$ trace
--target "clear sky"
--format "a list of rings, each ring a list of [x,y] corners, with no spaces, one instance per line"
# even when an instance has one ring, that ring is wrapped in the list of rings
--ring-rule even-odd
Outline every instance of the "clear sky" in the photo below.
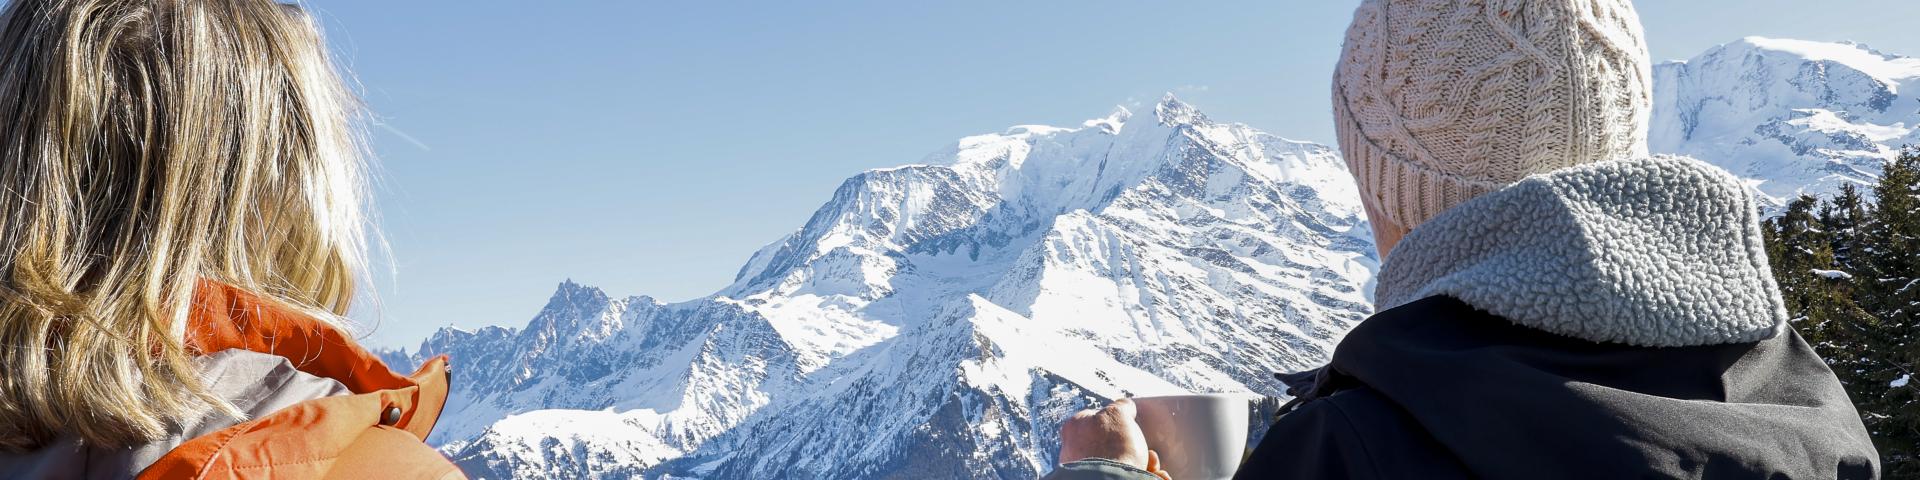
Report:
[[[376,202],[393,259],[377,273],[378,306],[355,312],[378,346],[413,346],[438,326],[524,325],[563,278],[601,287],[616,295],[645,294],[672,302],[707,295],[727,284],[752,251],[799,227],[845,178],[865,169],[911,163],[963,136],[1024,124],[1072,125],[1171,91],[1220,120],[1245,123],[1290,138],[1331,143],[1327,86],[1339,41],[1357,0],[1160,2],[1128,1],[966,2],[556,2],[308,0],[324,19],[341,62],[359,79],[367,101],[385,124],[372,135],[381,170]],[[1656,59],[1681,59],[1746,35],[1864,42],[1889,53],[1920,54],[1920,2],[1909,0],[1646,0],[1638,3]]]

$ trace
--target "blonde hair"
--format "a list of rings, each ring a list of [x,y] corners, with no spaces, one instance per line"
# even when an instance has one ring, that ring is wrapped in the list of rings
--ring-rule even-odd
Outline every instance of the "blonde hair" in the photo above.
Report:
[[[143,444],[164,435],[186,417],[232,408],[208,392],[182,339],[195,284],[202,280],[224,282],[334,322],[347,311],[365,255],[363,157],[358,101],[336,72],[314,19],[295,6],[264,0],[14,0],[0,16],[0,408],[0,452],[37,448],[61,433],[72,433],[93,446],[120,447]]]

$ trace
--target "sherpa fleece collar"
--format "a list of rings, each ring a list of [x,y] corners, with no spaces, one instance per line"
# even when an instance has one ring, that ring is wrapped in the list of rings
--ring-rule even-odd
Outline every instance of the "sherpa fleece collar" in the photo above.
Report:
[[[1389,254],[1380,275],[1375,298],[1381,311],[1437,295],[1446,295],[1524,326],[1591,341],[1658,347],[1694,346],[1758,341],[1774,336],[1785,324],[1787,313],[1766,259],[1754,198],[1736,178],[1723,170],[1689,158],[1664,156],[1584,165],[1538,175],[1449,209],[1410,232]]]

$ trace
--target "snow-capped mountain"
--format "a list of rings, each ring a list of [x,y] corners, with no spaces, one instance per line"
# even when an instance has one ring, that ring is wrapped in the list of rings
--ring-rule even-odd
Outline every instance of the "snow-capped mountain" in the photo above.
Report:
[[[968,137],[915,165],[870,171],[851,178],[797,231],[753,255],[732,285],[709,297],[671,305],[643,297],[615,299],[594,288],[565,282],[525,329],[441,330],[409,358],[451,353],[460,379],[433,440],[473,475],[488,477],[556,476],[614,478],[671,475],[717,478],[1028,477],[1052,468],[1058,424],[1069,412],[1129,393],[1224,392],[1276,396],[1283,388],[1270,374],[1309,368],[1323,362],[1342,333],[1369,312],[1368,285],[1377,263],[1363,215],[1337,153],[1323,146],[1281,139],[1241,125],[1215,122],[1170,96],[1139,116],[1124,109],[1074,128],[1017,126],[1004,133]]]
[[[885,288],[874,282],[850,292],[888,292],[863,308],[877,312],[907,311],[901,333],[812,374],[809,393],[785,396],[684,460],[695,474],[719,478],[1032,477],[1049,470],[1057,451],[1057,423],[1071,412],[1120,395],[1202,391],[1276,395],[1283,389],[1270,374],[1307,368],[1325,359],[1338,336],[1368,312],[1364,287],[1376,263],[1351,186],[1333,152],[1323,147],[1283,140],[1237,125],[1219,125],[1169,97],[1147,118],[1133,118],[1124,111],[1074,130],[1018,126],[1009,134],[966,138],[936,164],[882,172],[946,186],[957,196],[985,201],[962,204],[962,221],[923,222],[915,189],[850,182],[868,203],[858,210],[829,206],[849,245],[874,249]],[[816,258],[778,277],[747,301],[807,296],[788,289],[820,276],[817,259],[834,259],[844,247],[818,248],[806,230],[772,254]],[[768,275],[749,266],[742,279]],[[923,223],[933,228],[921,236],[913,230]]]
[[[1845,182],[1868,182],[1877,177],[1882,163],[1895,157],[1901,146],[1920,143],[1920,59],[1889,55],[1859,44],[1817,42],[1749,37],[1708,51],[1688,61],[1656,66],[1656,106],[1651,138],[1654,152],[1683,154],[1710,161],[1748,178],[1769,203],[1777,207],[1802,193],[1827,194]]]
[[[565,282],[523,329],[441,330],[414,352],[389,355],[395,366],[450,352],[456,372],[455,389],[432,441],[473,476],[489,478],[1029,478],[1052,468],[1059,422],[1071,412],[1122,395],[1197,391],[1276,395],[1283,389],[1270,375],[1322,364],[1345,331],[1368,314],[1376,256],[1355,192],[1336,151],[1324,146],[1282,139],[1242,125],[1216,122],[1170,96],[1139,115],[1124,109],[1073,128],[1026,126],[963,139],[914,165],[869,171],[850,178],[798,230],[752,254],[731,285],[701,300],[666,304],[647,297],[613,298],[596,288]],[[1870,178],[1901,143],[1920,142],[1920,61],[1881,54],[1863,46],[1749,38],[1657,69],[1653,150],[1693,155],[1745,176],[1773,201]]]

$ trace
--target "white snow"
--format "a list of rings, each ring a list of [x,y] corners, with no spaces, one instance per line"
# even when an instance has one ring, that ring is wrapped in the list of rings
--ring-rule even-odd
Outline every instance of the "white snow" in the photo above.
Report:
[[[1802,40],[1769,38],[1754,36],[1742,40],[1761,48],[1791,53],[1812,61],[1833,61],[1857,69],[1891,85],[1897,85],[1902,81],[1920,77],[1920,58],[1889,56],[1874,53],[1864,46],[1856,44],[1820,42]]]
[[[1898,388],[1907,386],[1910,380],[1910,374],[1903,374],[1903,375],[1889,383],[1889,387]]]
[[[1685,62],[1674,62],[1656,66],[1655,109],[1649,143],[1654,152],[1693,156],[1748,178],[1771,212],[1801,194],[1828,195],[1844,183],[1869,183],[1877,177],[1883,162],[1895,158],[1901,145],[1920,143],[1920,108],[1913,90],[1920,87],[1920,59],[1879,54],[1861,45],[1750,37],[1711,50]]]
[[[1853,278],[1853,275],[1844,271],[1836,270],[1812,269],[1811,273],[1820,277],[1833,280],[1849,280]]]
[[[567,286],[527,330],[452,342],[455,358],[485,359],[507,369],[505,376],[463,367],[467,389],[456,392],[439,436],[452,457],[494,459],[520,471],[566,476],[617,471],[616,461],[652,465],[684,458],[687,464],[654,474],[773,478],[862,471],[894,464],[903,448],[981,448],[965,456],[1010,476],[1033,476],[1051,468],[1046,453],[1062,418],[1106,398],[1199,391],[1280,394],[1273,372],[1305,369],[1322,363],[1339,337],[1370,310],[1365,289],[1377,265],[1356,198],[1338,155],[1329,147],[1273,137],[1242,125],[1213,123],[1196,109],[1168,96],[1146,117],[1122,109],[1074,128],[1022,125],[998,134],[970,136],[914,165],[868,171],[849,180],[802,228],[753,254],[734,284],[707,298],[667,306],[639,299],[610,299],[589,287]],[[929,446],[922,426],[945,415],[962,415],[967,442]],[[422,357],[449,348],[426,344]]]
[[[508,469],[518,478],[547,476],[557,471],[573,471],[585,466],[589,469],[638,471],[686,453],[654,436],[661,417],[648,410],[620,413],[574,410],[537,410],[508,416],[495,423],[477,438],[449,445],[448,450],[458,451],[469,446],[484,445],[492,455],[514,459]]]

